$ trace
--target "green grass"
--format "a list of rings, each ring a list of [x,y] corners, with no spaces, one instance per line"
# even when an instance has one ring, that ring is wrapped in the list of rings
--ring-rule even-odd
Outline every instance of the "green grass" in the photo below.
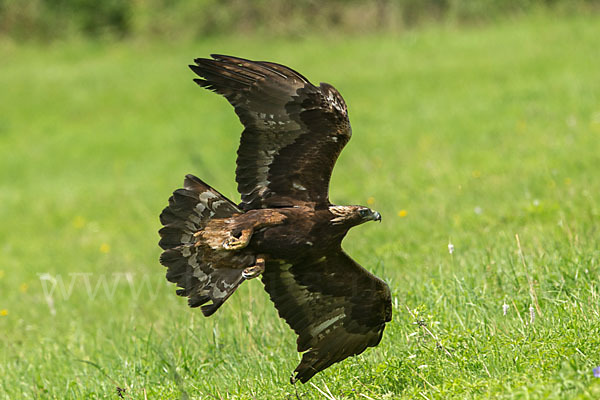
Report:
[[[600,364],[600,205],[600,85],[597,17],[527,17],[478,29],[427,28],[400,36],[306,38],[294,40],[231,37],[192,43],[59,43],[49,47],[0,43],[0,324],[0,394],[5,398],[117,398],[117,386],[125,389],[124,398],[296,399],[288,378],[298,361],[293,332],[280,320],[258,280],[246,283],[213,318],[206,319],[177,296],[158,262],[158,215],[186,173],[195,173],[235,200],[235,153],[241,129],[227,101],[196,87],[186,66],[196,56],[219,52],[276,61],[295,67],[316,83],[324,80],[338,87],[348,103],[354,136],[337,163],[331,186],[331,200],[340,204],[369,204],[383,214],[383,223],[355,227],[343,245],[361,264],[388,281],[394,296],[394,316],[379,347],[334,366],[297,388],[300,399],[323,399],[320,389],[338,399],[457,398],[535,399],[539,398],[592,399],[600,397],[600,381],[591,370]],[[448,251],[449,240],[456,246],[452,256]]]

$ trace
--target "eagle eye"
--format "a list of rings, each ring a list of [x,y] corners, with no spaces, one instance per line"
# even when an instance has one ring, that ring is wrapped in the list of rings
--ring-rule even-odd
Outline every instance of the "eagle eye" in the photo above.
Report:
[[[369,215],[370,214],[370,210],[368,209],[361,209],[359,210],[359,214],[361,217],[365,217]]]

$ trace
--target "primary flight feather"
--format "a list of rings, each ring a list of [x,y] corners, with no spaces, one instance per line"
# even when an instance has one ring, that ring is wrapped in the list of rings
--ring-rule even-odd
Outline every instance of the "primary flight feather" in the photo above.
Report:
[[[381,220],[380,214],[366,207],[333,205],[329,202],[328,191],[332,169],[341,151],[352,135],[345,102],[336,89],[324,82],[317,87],[296,71],[279,64],[211,54],[211,59],[198,58],[190,68],[198,75],[197,84],[224,96],[233,106],[244,127],[238,151],[236,178],[242,201],[238,206],[195,176],[187,175],[182,189],[175,190],[161,216],[160,245],[164,250],[159,261],[167,267],[167,280],[178,284],[177,294],[188,297],[190,307],[200,307],[205,316],[212,315],[244,280],[260,276],[279,314],[298,335],[297,349],[304,354],[291,380],[304,382],[331,365],[379,343],[386,323],[392,319],[390,292],[387,284],[357,264],[341,248],[342,240],[350,228],[371,220]]]

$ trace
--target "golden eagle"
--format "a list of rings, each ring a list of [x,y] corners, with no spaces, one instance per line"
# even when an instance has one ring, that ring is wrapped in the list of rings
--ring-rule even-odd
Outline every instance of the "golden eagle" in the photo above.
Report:
[[[164,250],[159,261],[168,268],[166,278],[178,285],[177,295],[189,297],[189,306],[200,307],[205,316],[211,316],[243,281],[261,275],[264,286],[280,315],[298,335],[297,349],[304,354],[290,381],[304,382],[329,366],[379,343],[392,312],[390,292],[386,283],[361,267],[342,250],[341,243],[350,228],[368,221],[381,221],[380,213],[363,206],[342,206],[330,204],[328,188],[334,162],[352,135],[346,104],[336,89],[324,82],[317,87],[296,71],[279,64],[211,54],[212,59],[197,58],[190,68],[201,78],[194,81],[199,85],[224,96],[233,106],[244,127],[238,151],[236,176],[241,202],[238,206],[195,176],[187,175],[182,188],[175,191],[161,215],[160,245]]]

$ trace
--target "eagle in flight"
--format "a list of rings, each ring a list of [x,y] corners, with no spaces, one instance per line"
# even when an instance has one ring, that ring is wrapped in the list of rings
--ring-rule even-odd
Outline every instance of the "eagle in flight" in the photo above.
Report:
[[[298,335],[297,350],[304,354],[290,381],[305,383],[317,373],[338,362],[378,344],[392,312],[390,291],[386,283],[363,268],[343,251],[341,243],[350,228],[368,221],[381,221],[381,214],[366,207],[355,205],[344,206],[331,204],[328,197],[328,187],[334,163],[352,135],[346,104],[337,90],[325,82],[316,87],[296,71],[279,64],[211,54],[212,59],[198,58],[190,67],[200,78],[194,80],[198,85],[222,95],[230,102],[244,127],[238,151],[236,179],[242,202],[237,205],[197,177],[187,174],[182,188],[175,190],[161,216],[160,247],[164,250],[159,261],[168,268],[166,278],[178,286],[177,295],[189,297],[189,307],[200,307],[205,316],[211,316],[244,281],[260,276],[267,291],[279,314]]]

